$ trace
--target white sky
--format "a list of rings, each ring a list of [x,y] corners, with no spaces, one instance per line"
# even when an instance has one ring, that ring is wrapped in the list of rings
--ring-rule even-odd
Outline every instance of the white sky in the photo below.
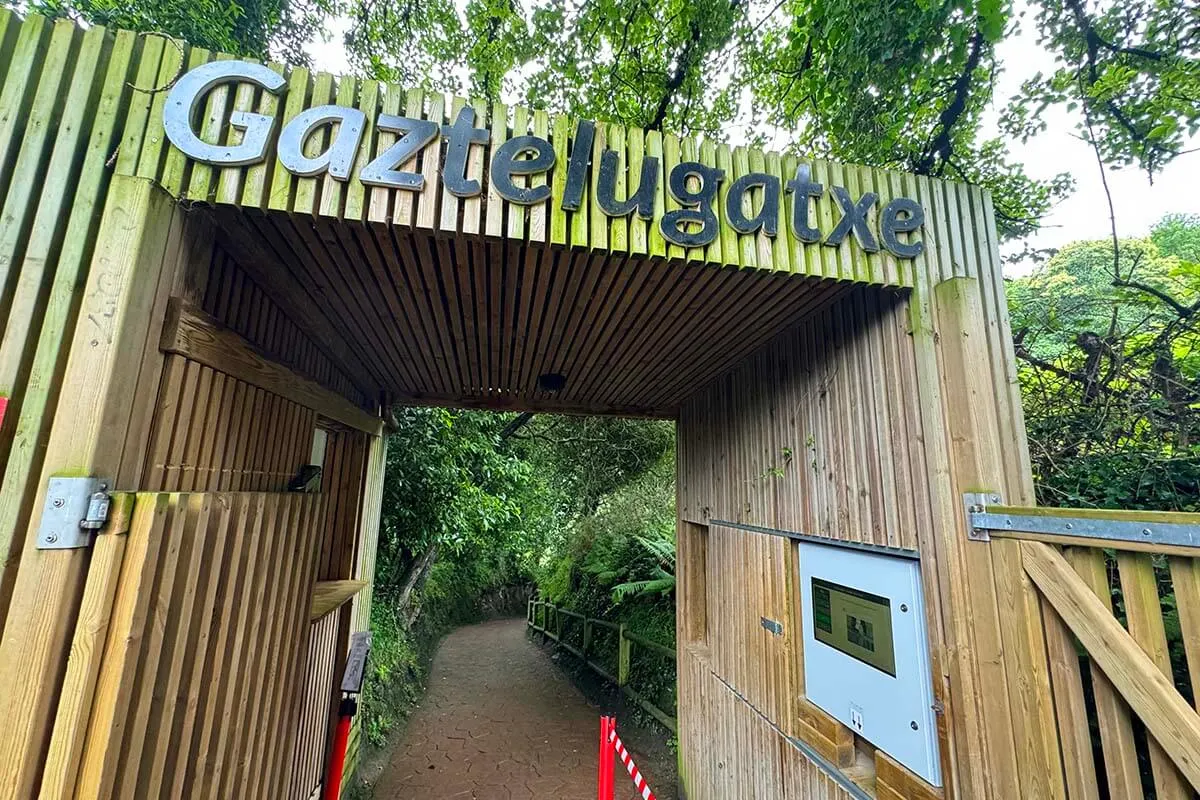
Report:
[[[1060,172],[1068,172],[1075,178],[1076,190],[1043,220],[1043,229],[1025,241],[1037,248],[1058,247],[1075,240],[1108,238],[1109,234],[1109,211],[1093,150],[1077,137],[1076,118],[1062,109],[1052,109],[1047,132],[1026,144],[1010,143],[1011,151],[1033,178],[1048,178]],[[1156,176],[1152,186],[1145,174],[1133,168],[1108,171],[1107,175],[1115,206],[1118,232],[1121,237],[1146,236],[1152,225],[1167,213],[1200,213],[1200,152],[1182,155]],[[1039,70],[1049,72],[1054,66],[1053,59],[1028,31],[1006,38],[998,50],[1004,70],[999,78],[994,107],[985,120],[984,136],[993,136],[1000,108],[1018,91],[1022,82]],[[350,20],[338,19],[328,27],[329,41],[315,42],[309,47],[316,68],[339,75],[351,71],[342,42]],[[1009,275],[1023,274],[1035,265],[1026,263],[1009,266]],[[1012,243],[1004,249],[1019,252],[1023,243]]]

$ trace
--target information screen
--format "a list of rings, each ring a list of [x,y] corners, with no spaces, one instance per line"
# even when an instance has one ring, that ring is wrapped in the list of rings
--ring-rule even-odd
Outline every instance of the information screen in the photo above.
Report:
[[[812,577],[812,594],[814,635],[817,640],[894,677],[896,670],[890,601],[886,598]]]

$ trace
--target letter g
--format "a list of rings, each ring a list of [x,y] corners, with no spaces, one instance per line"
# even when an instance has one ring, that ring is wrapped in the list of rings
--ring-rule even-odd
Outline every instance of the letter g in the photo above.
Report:
[[[210,144],[199,137],[192,125],[198,108],[210,90],[221,83],[240,81],[255,83],[272,94],[278,94],[286,82],[282,76],[262,65],[239,61],[214,61],[194,68],[178,80],[168,95],[164,111],[164,129],[169,140],[184,154],[197,161],[224,166],[236,166],[256,163],[264,159],[274,119],[265,115],[237,110],[230,113],[230,125],[244,131],[241,144]]]

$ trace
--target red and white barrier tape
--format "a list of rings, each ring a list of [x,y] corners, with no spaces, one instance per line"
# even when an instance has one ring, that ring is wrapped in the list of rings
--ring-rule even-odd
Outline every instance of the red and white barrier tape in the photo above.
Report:
[[[613,745],[616,752],[625,766],[643,800],[655,800],[655,796],[636,766],[614,728],[609,734],[609,740]]]

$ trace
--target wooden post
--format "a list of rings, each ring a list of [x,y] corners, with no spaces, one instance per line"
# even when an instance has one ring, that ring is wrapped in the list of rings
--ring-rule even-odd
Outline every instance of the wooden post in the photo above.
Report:
[[[586,663],[588,659],[588,654],[592,633],[591,618],[585,617],[581,651],[582,659]]]
[[[33,797],[49,741],[90,554],[88,550],[38,550],[36,533],[49,477],[56,475],[91,475],[122,479],[122,463],[141,454],[125,453],[126,442],[150,420],[132,418],[145,349],[158,347],[153,318],[175,207],[170,198],[149,180],[118,176],[112,180],[80,310],[29,524],[25,527],[10,607],[0,647],[0,718],[5,720],[5,735],[0,743],[0,764],[4,764],[7,779],[0,786],[0,799]]]
[[[979,280],[953,277],[934,288],[942,390],[941,418],[948,436],[949,464],[953,487],[952,510],[944,518],[938,557],[940,571],[948,577],[947,632],[955,662],[950,665],[956,726],[972,773],[960,775],[963,796],[1003,798],[1018,797],[1065,798],[1039,600],[1023,569],[1017,542],[968,542],[963,493],[971,492],[1019,493],[1019,487],[1008,485],[1004,441],[998,424],[1000,405],[1008,400],[999,396],[990,371],[988,321],[983,311]]]
[[[628,684],[630,668],[631,652],[631,642],[626,636],[626,628],[623,622],[619,628],[618,678],[618,686],[622,687]]]
[[[562,642],[562,616],[556,607],[555,614],[555,633],[557,641]]]

